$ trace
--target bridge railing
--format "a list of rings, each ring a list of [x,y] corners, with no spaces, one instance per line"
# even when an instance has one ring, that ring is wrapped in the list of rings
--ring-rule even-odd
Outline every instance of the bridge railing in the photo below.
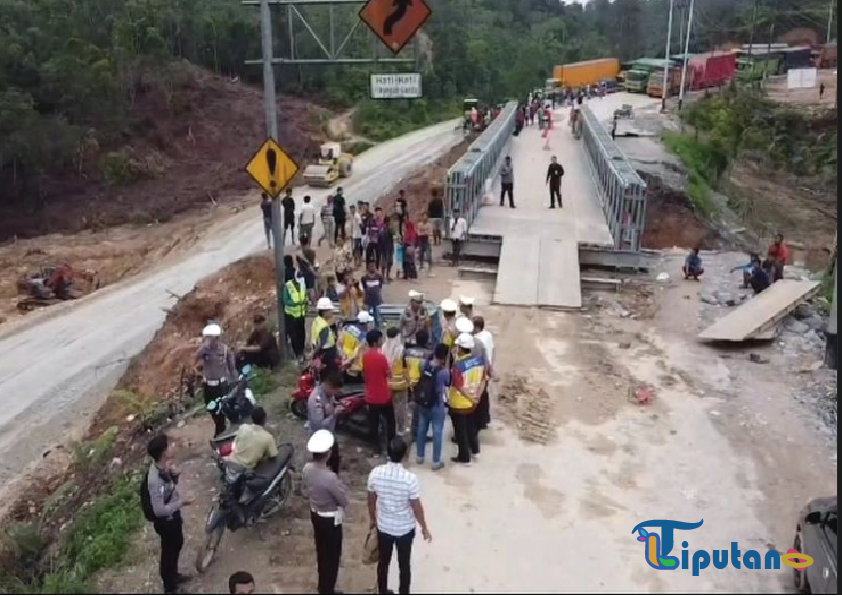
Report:
[[[587,106],[582,107],[583,120],[582,137],[588,162],[610,231],[614,240],[615,249],[638,252],[644,228],[646,212],[646,184],[611,137],[609,133]]]
[[[498,116],[489,126],[469,147],[465,154],[449,169],[445,183],[445,236],[448,237],[454,209],[459,209],[461,215],[465,217],[469,226],[473,223],[482,205],[483,198],[486,193],[486,185],[497,175],[514,133],[517,102],[509,102]]]

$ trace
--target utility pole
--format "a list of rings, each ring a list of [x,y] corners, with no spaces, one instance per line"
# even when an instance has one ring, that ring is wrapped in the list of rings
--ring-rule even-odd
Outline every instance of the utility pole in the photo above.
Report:
[[[669,20],[665,48],[664,71],[663,81],[661,110],[666,111],[666,101],[668,89],[669,66],[670,62],[670,53],[673,15],[674,9],[674,0],[670,0],[669,9]]]
[[[775,27],[775,23],[773,21],[770,25],[769,34],[769,38],[767,44],[767,53],[765,62],[766,66],[765,68],[766,72],[766,79],[768,79],[770,75],[768,71],[768,66],[770,63],[769,57],[771,56],[771,48],[773,40]]]
[[[755,34],[755,28],[757,15],[758,5],[758,0],[754,0],[752,16],[750,28],[749,53],[752,61],[752,68],[753,66],[753,58],[752,53],[753,49],[753,45]]]
[[[833,279],[833,296],[827,330],[826,337],[826,344],[825,363],[827,367],[833,370],[837,370],[838,366],[837,322],[837,266],[834,264]]]
[[[270,5],[268,0],[261,0],[260,8],[261,14],[262,57],[264,92],[264,108],[268,135],[277,142],[279,141],[278,119],[273,60],[273,40]],[[276,287],[278,338],[279,345],[286,346],[284,295],[284,231],[281,221],[281,203],[280,198],[274,198],[272,202],[272,230],[276,272]],[[286,348],[279,350],[281,361],[286,359]]]
[[[684,50],[684,61],[682,71],[680,91],[678,105],[679,112],[682,108],[685,91],[686,79],[688,64],[688,58],[690,38],[693,20],[695,0],[691,0],[688,12],[688,18]]]
[[[834,13],[834,0],[829,0],[829,12],[827,28],[827,35],[826,39],[827,43],[830,43],[832,39],[831,34],[832,36],[832,25]]]

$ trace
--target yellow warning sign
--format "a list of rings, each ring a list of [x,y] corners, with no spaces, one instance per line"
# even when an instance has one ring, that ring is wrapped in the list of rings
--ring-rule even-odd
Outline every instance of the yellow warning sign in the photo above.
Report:
[[[273,198],[277,198],[284,189],[292,182],[299,170],[299,167],[292,157],[287,154],[277,143],[274,139],[268,138],[245,167],[246,171],[265,192]]]

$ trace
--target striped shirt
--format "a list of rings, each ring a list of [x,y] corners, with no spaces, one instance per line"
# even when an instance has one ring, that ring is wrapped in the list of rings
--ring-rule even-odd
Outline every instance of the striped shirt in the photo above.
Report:
[[[416,475],[406,470],[401,464],[389,462],[378,466],[371,471],[367,484],[368,491],[377,494],[376,515],[377,529],[385,534],[398,537],[403,536],[414,530],[416,526],[416,518],[409,502],[420,499],[420,492],[418,480]]]

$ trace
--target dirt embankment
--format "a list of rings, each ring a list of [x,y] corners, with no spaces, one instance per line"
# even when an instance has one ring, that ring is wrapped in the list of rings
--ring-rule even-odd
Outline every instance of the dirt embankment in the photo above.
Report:
[[[145,79],[135,99],[124,141],[108,147],[93,146],[75,171],[59,171],[44,181],[39,197],[24,196],[17,202],[4,202],[0,207],[0,240],[59,232],[72,233],[84,229],[100,229],[128,223],[154,223],[168,220],[198,204],[205,205],[211,200],[222,201],[255,188],[243,168],[266,136],[261,90],[204,71],[187,63],[174,64],[162,82],[158,73]],[[323,132],[324,113],[311,102],[282,96],[279,100],[279,143],[297,160],[312,155]]]

